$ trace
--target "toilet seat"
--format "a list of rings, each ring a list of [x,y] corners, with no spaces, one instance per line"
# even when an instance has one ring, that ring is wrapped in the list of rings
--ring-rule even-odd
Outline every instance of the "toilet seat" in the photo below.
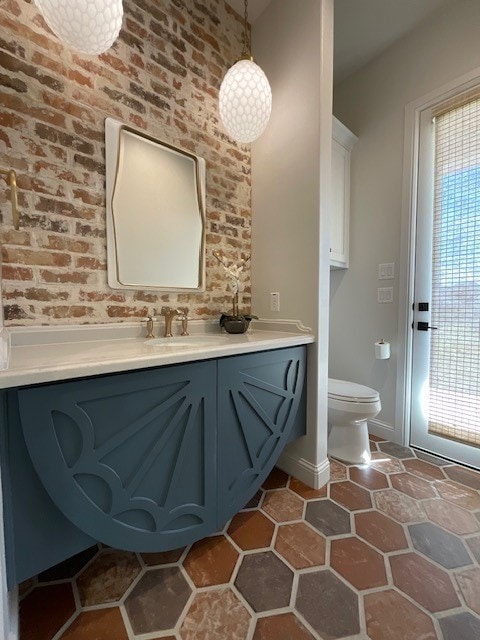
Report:
[[[363,385],[347,381],[329,378],[328,381],[328,398],[332,400],[337,400],[342,402],[361,403],[375,403],[379,401],[379,393],[375,390]]]

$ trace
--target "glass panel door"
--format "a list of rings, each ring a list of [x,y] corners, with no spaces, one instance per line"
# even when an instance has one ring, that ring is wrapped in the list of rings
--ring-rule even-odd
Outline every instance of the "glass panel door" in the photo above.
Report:
[[[421,132],[417,221],[413,367],[411,444],[470,465],[480,467],[480,99],[474,99],[433,118],[427,111],[422,117]]]

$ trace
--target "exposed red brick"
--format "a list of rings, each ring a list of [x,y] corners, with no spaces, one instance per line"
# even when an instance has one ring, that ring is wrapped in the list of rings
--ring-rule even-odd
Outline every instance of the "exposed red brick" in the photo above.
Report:
[[[33,280],[33,272],[31,268],[20,267],[16,267],[9,265],[2,265],[2,279],[7,280],[22,281]]]
[[[69,254],[45,251],[15,248],[11,248],[7,246],[2,246],[2,259],[5,265],[9,263],[18,264],[52,266],[68,266],[71,262],[71,257]]]
[[[17,170],[22,224],[22,231],[13,232],[8,208],[1,232],[4,260],[3,270],[6,323],[85,322],[96,322],[141,317],[161,303],[188,305],[190,316],[210,318],[231,305],[230,295],[225,295],[225,275],[209,254],[207,270],[207,293],[182,294],[142,291],[115,292],[107,286],[105,255],[105,199],[104,118],[111,116],[205,157],[208,173],[207,196],[207,247],[218,247],[233,261],[250,252],[250,147],[233,143],[219,124],[217,105],[219,83],[228,63],[238,54],[243,32],[243,21],[221,1],[185,3],[178,0],[166,0],[161,5],[151,0],[124,0],[125,20],[120,38],[108,52],[97,57],[85,56],[68,49],[53,35],[31,0],[3,0],[0,7],[0,144],[2,163]],[[240,303],[246,311],[250,302],[250,283],[247,271]],[[0,193],[0,203],[8,203],[8,188]]]

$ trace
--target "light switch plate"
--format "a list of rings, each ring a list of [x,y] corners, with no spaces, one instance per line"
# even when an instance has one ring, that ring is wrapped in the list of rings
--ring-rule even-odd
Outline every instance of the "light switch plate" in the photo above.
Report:
[[[377,291],[377,299],[378,303],[393,303],[393,287],[386,287],[384,288],[378,288]]]
[[[395,275],[395,263],[384,263],[378,265],[378,280],[390,279],[394,279]]]

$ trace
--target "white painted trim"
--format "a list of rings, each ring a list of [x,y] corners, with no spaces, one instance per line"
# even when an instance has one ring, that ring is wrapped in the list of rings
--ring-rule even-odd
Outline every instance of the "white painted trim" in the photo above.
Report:
[[[416,221],[418,166],[418,156],[421,113],[480,83],[480,67],[477,68],[413,101],[405,106],[405,125],[402,201],[399,296],[397,376],[395,423],[397,427],[395,434],[397,440],[407,446],[410,440],[411,393],[412,355],[412,332],[414,292],[415,229]]]
[[[323,487],[330,480],[330,464],[328,458],[326,458],[316,465],[301,457],[293,456],[284,450],[277,463],[277,467],[315,489]]]
[[[371,419],[373,420],[368,420],[368,431],[372,434],[390,441],[394,441],[395,435],[395,427],[389,424],[376,419]]]

